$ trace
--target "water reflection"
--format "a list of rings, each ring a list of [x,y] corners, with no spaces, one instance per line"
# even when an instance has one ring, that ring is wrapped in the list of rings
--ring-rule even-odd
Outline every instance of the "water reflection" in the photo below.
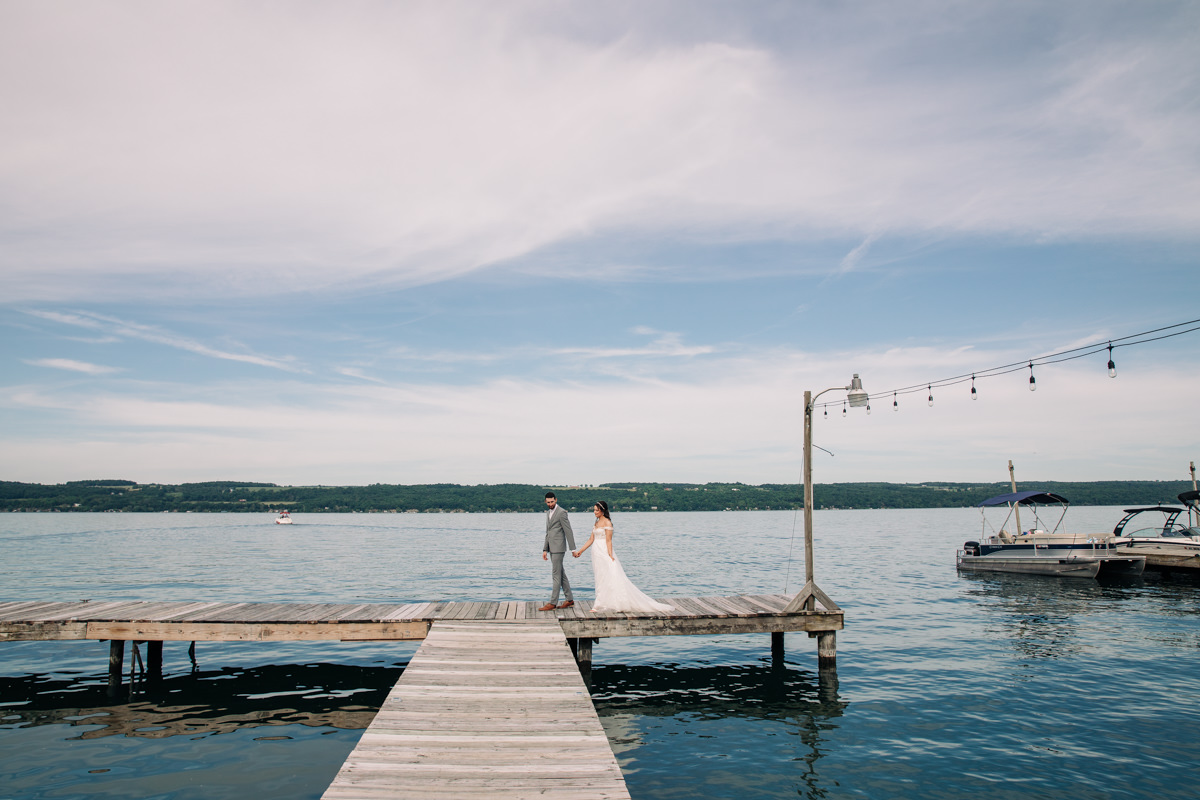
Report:
[[[800,717],[826,719],[841,716],[848,703],[839,700],[836,670],[823,670],[819,673],[770,663],[712,666],[646,665],[610,665],[594,667],[592,677],[592,696],[599,713],[631,713],[643,716],[670,716],[680,713],[694,713],[706,717],[735,717],[791,719]]]
[[[1115,577],[1102,580],[1065,579],[1045,576],[997,573],[961,573],[958,579],[967,585],[964,593],[984,614],[986,632],[999,634],[1010,640],[1017,653],[1028,660],[1063,659],[1083,656],[1097,646],[1098,633],[1107,630],[1115,635],[1125,623],[1117,616],[1110,622],[1105,616],[1153,606],[1165,617],[1194,616],[1200,613],[1196,600],[1194,580],[1165,580],[1156,575],[1144,577]],[[1143,623],[1141,633],[1147,633]]]
[[[731,757],[736,760],[745,743],[739,731],[745,723],[761,731],[764,725],[779,728],[781,753],[770,770],[782,770],[802,797],[823,797],[825,791],[819,787],[818,764],[830,748],[826,739],[835,719],[842,717],[849,704],[840,699],[837,670],[808,671],[788,665],[781,658],[757,663],[725,665],[683,665],[673,664],[596,666],[592,673],[592,697],[613,748],[634,786],[651,794],[670,787],[680,788],[675,770],[690,762],[693,771],[699,768],[688,748],[676,735],[692,731],[704,741],[708,780],[733,781],[747,788],[756,783],[758,773],[741,775],[726,772],[717,765]],[[730,750],[720,752],[721,742]]]
[[[5,726],[26,727],[59,724],[85,727],[77,739],[90,739],[117,735],[148,738],[229,733],[240,729],[281,725],[365,729],[403,670],[397,667],[375,667],[328,664],[272,665],[193,672],[147,684],[126,703],[115,703],[106,695],[106,675],[73,676],[29,674],[16,677],[0,676],[0,720]]]

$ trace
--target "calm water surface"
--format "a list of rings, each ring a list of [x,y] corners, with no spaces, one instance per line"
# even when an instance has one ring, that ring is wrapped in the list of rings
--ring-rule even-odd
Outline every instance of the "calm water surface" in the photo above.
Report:
[[[767,635],[604,639],[596,646],[592,694],[634,798],[961,798],[1194,798],[1200,779],[1196,670],[1200,645],[1200,583],[1185,579],[1115,583],[1019,576],[958,576],[953,550],[981,530],[977,510],[817,511],[817,583],[847,610],[836,673],[817,673],[814,640],[789,634],[785,662],[772,664]],[[106,695],[107,644],[95,642],[0,642],[0,798],[318,798],[416,649],[415,644],[199,643],[194,666],[183,643],[166,643],[163,683],[111,700]],[[541,515],[298,515],[292,527],[275,526],[270,515],[193,514],[5,514],[0,517],[0,600],[116,599],[389,602],[444,599],[545,599],[549,571],[540,558]],[[617,514],[617,547],[632,579],[654,596],[796,591],[803,573],[802,539],[794,512]],[[1079,507],[1067,515],[1071,531],[1110,531],[1120,509]],[[568,564],[577,592],[590,596],[590,562]]]

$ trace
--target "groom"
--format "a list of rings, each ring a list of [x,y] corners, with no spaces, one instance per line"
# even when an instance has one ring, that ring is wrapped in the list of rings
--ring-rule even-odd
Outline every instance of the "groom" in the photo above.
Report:
[[[555,492],[547,492],[544,499],[547,507],[546,524],[546,534],[543,552],[543,560],[547,560],[548,554],[552,569],[553,588],[550,601],[538,610],[543,611],[572,607],[574,603],[570,583],[563,571],[563,559],[567,549],[574,550],[575,546],[572,529],[565,509],[558,507]],[[565,600],[560,606],[556,606],[561,588],[564,592]]]

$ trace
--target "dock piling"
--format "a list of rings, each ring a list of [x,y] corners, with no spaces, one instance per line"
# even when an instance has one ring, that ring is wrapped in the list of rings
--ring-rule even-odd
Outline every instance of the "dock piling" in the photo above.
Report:
[[[109,667],[107,693],[109,697],[115,697],[120,691],[122,684],[122,672],[124,656],[124,640],[110,640]]]
[[[162,674],[163,652],[163,641],[158,640],[147,641],[147,677],[150,682],[161,680]]]
[[[836,666],[836,633],[833,631],[823,631],[817,633],[818,653],[818,664],[819,668],[831,668]]]
[[[781,665],[785,656],[785,633],[780,631],[771,632],[771,652],[773,664]]]
[[[585,664],[590,667],[592,660],[592,655],[593,639],[587,637],[574,639],[575,644],[574,648],[576,659],[581,666]]]

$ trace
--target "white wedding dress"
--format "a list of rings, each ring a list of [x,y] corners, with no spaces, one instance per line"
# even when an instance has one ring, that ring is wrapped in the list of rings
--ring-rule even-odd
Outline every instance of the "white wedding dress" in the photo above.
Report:
[[[672,610],[673,606],[657,602],[636,588],[626,575],[617,557],[609,558],[606,532],[611,529],[605,527],[595,527],[593,531],[594,540],[591,546],[595,586],[595,598],[592,610],[599,612],[663,612]]]

